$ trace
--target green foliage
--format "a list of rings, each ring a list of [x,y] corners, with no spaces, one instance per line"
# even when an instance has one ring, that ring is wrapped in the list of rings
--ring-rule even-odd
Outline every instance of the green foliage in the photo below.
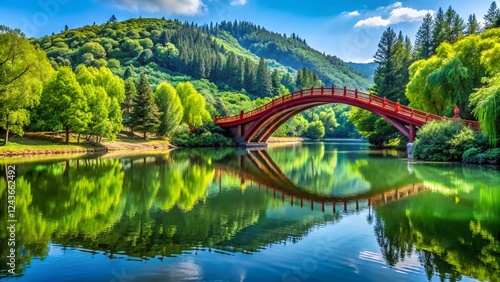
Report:
[[[273,91],[271,79],[268,71],[267,64],[262,56],[259,61],[259,62],[256,73],[256,79],[254,87],[254,91],[258,97],[272,97],[273,95]]]
[[[156,132],[160,124],[160,114],[157,106],[155,103],[152,90],[151,89],[149,83],[145,74],[141,74],[140,82],[137,88],[137,95],[134,100],[134,108],[131,117],[131,119],[133,126],[144,133],[144,137],[145,139],[148,133],[152,133]]]
[[[368,140],[370,144],[376,147],[385,147],[390,146],[396,143],[400,143],[402,138],[402,134],[393,126],[382,118],[377,116],[371,112],[358,108],[352,108],[349,116],[349,120],[355,125],[360,134]]]
[[[419,159],[435,161],[461,161],[464,152],[470,149],[478,146],[473,132],[470,128],[464,127],[460,121],[446,121],[438,122],[434,121],[423,126],[417,133],[417,139],[414,146],[414,156]]]
[[[466,163],[471,163],[482,164],[484,163],[486,159],[486,155],[483,153],[482,149],[478,148],[471,148],[467,150],[462,154],[462,161]]]
[[[494,97],[497,92],[496,86],[499,82],[494,79],[499,72],[498,63],[498,53],[500,49],[499,33],[498,29],[490,29],[479,35],[470,35],[458,41],[452,45],[444,43],[437,49],[437,53],[428,59],[415,62],[410,68],[410,81],[407,86],[406,93],[411,106],[434,114],[451,116],[455,105],[459,106],[461,118],[470,119],[476,116],[483,125],[484,130],[490,138],[490,142],[495,142],[498,133],[495,125],[498,121]]]
[[[123,118],[123,124],[126,126],[133,127],[134,124],[132,118],[132,114],[134,106],[135,101],[134,103],[135,98],[137,95],[137,90],[134,82],[132,78],[129,78],[125,80],[125,99],[123,103],[122,102]]]
[[[415,47],[416,55],[417,59],[426,59],[430,57],[433,53],[433,45],[432,31],[433,21],[432,14],[427,13],[424,18],[422,24],[419,28],[416,35]]]
[[[258,56],[262,56],[271,59],[275,60],[282,65],[288,66],[297,70],[306,67],[317,72],[320,80],[329,86],[333,85],[338,86],[346,86],[350,88],[368,89],[370,84],[368,80],[355,72],[337,57],[324,54],[311,48],[305,41],[295,34],[288,37],[276,33],[270,32],[263,28],[249,22],[239,22],[223,21],[218,25],[218,29],[213,28],[212,33],[216,36],[221,36],[226,32],[230,33],[238,42],[242,46]],[[287,86],[289,90],[293,89]]]
[[[38,127],[47,129],[56,130],[66,129],[66,143],[69,144],[69,130],[71,129],[79,133],[83,133],[87,128],[89,122],[92,117],[88,104],[87,99],[72,70],[67,67],[60,67],[56,74],[47,84],[43,90],[39,110],[42,119],[38,121]]]
[[[485,24],[484,22],[485,28],[486,29],[487,29],[495,27],[496,22],[500,17],[500,10],[497,6],[496,1],[493,1],[490,6],[487,12],[484,16]]]
[[[306,132],[306,136],[312,139],[319,139],[323,137],[325,133],[325,128],[322,122],[320,121],[314,121],[309,124],[309,125]]]
[[[184,82],[180,83],[176,86],[177,95],[179,96],[181,102],[184,109],[184,113],[182,121],[187,123],[191,129],[202,126],[204,122],[211,120],[210,114],[205,108],[206,103],[205,99],[201,94],[197,92],[193,85],[189,82]]]
[[[224,136],[224,130],[212,123],[207,123],[207,124],[192,130],[188,134],[184,131],[178,132],[175,133],[172,139],[172,143],[176,146],[185,147],[226,147],[235,146],[234,142],[231,138]]]
[[[305,67],[301,69],[298,70],[295,82],[295,86],[299,89],[304,89],[314,87],[320,87],[324,86],[323,82],[320,80],[318,75],[316,72],[312,72]]]
[[[13,30],[4,26],[0,26],[0,127],[6,129],[6,133],[5,144],[7,144],[9,131],[22,135],[24,126],[29,124],[30,120],[29,110],[35,108],[39,103],[43,86],[53,74],[53,70],[44,52],[34,47],[24,36],[19,30]]]
[[[123,119],[120,104],[123,102],[125,89],[123,81],[117,76],[112,74],[110,70],[104,67],[98,69],[93,67],[87,68],[83,65],[79,65],[76,70],[77,74],[77,80],[82,87],[88,103],[92,117],[87,127],[86,133],[97,136],[98,140],[104,138],[114,140],[123,127]]]
[[[158,134],[163,136],[167,136],[181,123],[183,116],[184,109],[174,87],[172,87],[168,82],[162,82],[156,89],[154,94],[155,96],[155,100],[158,106],[161,113],[161,121],[160,125],[158,129]]]
[[[500,164],[500,148],[491,148],[487,150],[486,151],[485,153],[487,162],[493,164]]]

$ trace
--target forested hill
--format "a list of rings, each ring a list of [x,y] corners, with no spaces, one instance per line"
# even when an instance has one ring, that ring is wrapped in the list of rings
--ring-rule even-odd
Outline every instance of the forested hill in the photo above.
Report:
[[[297,35],[293,34],[289,36],[268,31],[264,28],[249,22],[223,22],[216,25],[213,34],[218,35],[218,30],[224,30],[230,33],[233,37],[237,39],[241,46],[247,49],[256,55],[275,60],[281,64],[297,69],[305,67],[318,73],[320,78],[326,85],[345,86],[353,88],[368,89],[372,83],[361,75],[336,56],[326,55],[310,47],[306,42]]]
[[[216,84],[219,89],[244,93],[254,97],[267,97],[281,94],[277,89],[285,87],[292,91],[306,85],[295,85],[296,71],[305,67],[316,76],[312,81],[314,85],[319,85],[315,81],[319,78],[325,86],[346,86],[350,88],[369,89],[370,81],[335,56],[325,55],[310,47],[296,35],[287,36],[267,31],[263,28],[247,22],[228,22],[199,26],[174,20],[156,19],[134,19],[118,22],[113,17],[106,24],[87,26],[75,29],[66,29],[60,33],[40,38],[34,40],[47,54],[54,67],[65,65],[75,67],[80,64],[99,67],[106,66],[122,78],[137,77],[142,72],[149,74],[149,78],[153,86],[164,80],[176,83],[176,80],[196,80],[205,79]],[[265,73],[270,75],[268,80],[259,77],[259,57],[264,57],[269,68]],[[269,80],[271,84],[259,85]]]

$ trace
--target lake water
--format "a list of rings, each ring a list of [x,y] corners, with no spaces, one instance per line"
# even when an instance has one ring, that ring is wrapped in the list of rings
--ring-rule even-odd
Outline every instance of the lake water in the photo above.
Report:
[[[16,185],[15,276],[9,275],[9,229],[0,229],[1,247],[0,278],[15,281],[358,281],[500,281],[500,172],[498,168],[453,164],[409,162],[401,151],[371,151],[365,143],[328,143],[295,144],[269,148],[265,151],[249,151],[230,149],[206,149],[176,150],[159,154],[125,156],[115,155],[95,155],[66,159],[0,159],[0,216],[3,223],[8,223],[7,172],[14,164]]]

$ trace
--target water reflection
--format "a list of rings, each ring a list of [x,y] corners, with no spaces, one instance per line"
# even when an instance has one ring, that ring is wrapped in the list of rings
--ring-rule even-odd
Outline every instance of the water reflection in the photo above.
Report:
[[[307,236],[315,227],[339,223],[348,214],[368,207],[367,225],[371,223],[385,263],[393,266],[417,255],[429,278],[435,275],[454,281],[466,276],[492,281],[500,277],[500,190],[498,186],[500,174],[496,169],[443,164],[408,163],[392,151],[380,152],[368,151],[362,144],[346,145],[316,143],[286,147],[272,148],[267,151],[237,151],[230,149],[209,150],[205,149],[172,151],[161,155],[113,158],[91,157],[59,161],[18,164],[16,215],[18,219],[17,238],[17,273],[23,273],[34,258],[43,259],[49,255],[49,245],[74,246],[91,253],[105,252],[111,261],[120,253],[143,260],[156,259],[162,260],[181,255],[186,251],[205,250],[227,254],[261,252],[273,244],[297,243]],[[1,220],[6,221],[6,180],[0,177],[0,196]],[[7,275],[5,266],[8,249],[1,246],[2,277]],[[0,238],[7,239],[7,230],[0,230]],[[347,229],[345,237],[355,232]],[[5,168],[1,167],[0,173],[5,176]]]

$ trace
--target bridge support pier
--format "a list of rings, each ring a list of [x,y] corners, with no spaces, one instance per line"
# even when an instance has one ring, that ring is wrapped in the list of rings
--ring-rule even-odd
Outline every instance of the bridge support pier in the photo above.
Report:
[[[416,125],[410,124],[409,127],[409,142],[412,143],[414,142],[415,138],[416,131],[415,126]]]

